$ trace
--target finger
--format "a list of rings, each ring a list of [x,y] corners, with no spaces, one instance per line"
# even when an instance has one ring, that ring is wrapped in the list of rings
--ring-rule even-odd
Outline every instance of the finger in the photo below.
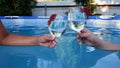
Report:
[[[80,34],[76,33],[77,38],[80,36],[78,35]]]
[[[52,43],[51,42],[53,41],[50,41],[48,46],[50,47],[48,48],[52,48]]]
[[[78,40],[77,40],[79,44],[80,42],[79,38]]]
[[[80,31],[83,33],[84,33],[90,30],[88,30],[88,29],[84,29]]]
[[[56,43],[54,40],[52,43],[51,41],[50,48],[51,48],[55,47]]]
[[[40,43],[39,45],[48,47],[50,44],[51,43]]]
[[[55,39],[54,38],[52,35],[45,35],[46,39],[51,40]]]
[[[79,42],[77,43],[81,43],[82,41],[81,37],[78,37],[77,41]]]
[[[77,32],[78,35],[82,34],[80,33],[82,32]]]
[[[53,48],[54,46],[54,44],[52,42],[50,45],[50,48]]]
[[[52,48],[53,46],[52,42],[51,44],[50,42],[49,47]]]
[[[55,41],[53,41],[53,44],[56,45],[58,43]]]
[[[57,43],[54,41],[53,42],[53,46],[55,47]]]
[[[75,34],[79,36],[81,32],[78,32]]]
[[[53,48],[50,44],[49,48]]]
[[[50,41],[49,47],[52,48],[56,46],[54,45],[56,45],[58,41],[57,38],[53,37],[55,38],[52,37],[52,39]]]
[[[56,43],[58,43],[57,37],[56,39],[55,37],[52,41]]]

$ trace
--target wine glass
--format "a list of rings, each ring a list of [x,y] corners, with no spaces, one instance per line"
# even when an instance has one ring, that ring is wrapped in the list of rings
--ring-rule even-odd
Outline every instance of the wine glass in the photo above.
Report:
[[[48,27],[48,28],[50,32],[53,37],[60,37],[65,31],[66,26],[67,24],[67,20],[63,19],[65,18],[61,16],[56,16],[56,17],[51,23]]]
[[[75,8],[75,9],[70,10],[68,14],[68,19],[70,28],[75,31],[80,32],[84,27],[86,23],[86,16],[84,12],[80,12],[79,10]],[[79,44],[81,44],[80,42]]]

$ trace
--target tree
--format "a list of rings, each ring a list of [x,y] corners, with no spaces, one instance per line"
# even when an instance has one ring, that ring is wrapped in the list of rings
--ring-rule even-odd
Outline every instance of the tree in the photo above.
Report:
[[[27,15],[28,17],[28,15],[32,15],[32,12],[31,10],[34,6],[35,8],[36,2],[34,0],[0,0],[0,15],[4,16],[8,16],[9,15],[10,16],[15,15],[19,16],[23,16]]]
[[[89,0],[74,0],[78,6],[78,4],[82,5],[86,5]]]
[[[97,6],[90,4],[93,3],[93,0],[74,0],[76,3],[76,5],[80,5],[85,6],[89,8],[91,12],[91,14],[93,14],[96,7]]]

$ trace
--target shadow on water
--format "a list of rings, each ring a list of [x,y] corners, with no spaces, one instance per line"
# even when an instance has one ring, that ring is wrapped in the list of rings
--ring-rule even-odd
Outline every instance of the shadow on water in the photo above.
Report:
[[[96,49],[95,51],[91,52],[87,52],[83,51],[81,56],[83,57],[79,58],[80,60],[77,61],[76,68],[89,68],[96,65],[99,60],[104,57],[112,53],[111,51],[104,51],[98,50]]]
[[[77,44],[77,42],[75,38],[76,37],[69,37],[69,38],[65,36],[61,37],[60,36],[58,46],[55,47],[57,48],[55,48],[58,59],[61,60],[62,64],[63,64],[63,68],[75,68],[76,62],[78,58],[79,56],[80,58],[81,52],[80,48]],[[64,41],[63,42],[63,40],[64,40]],[[75,41],[74,42],[74,40],[75,40]],[[73,42],[75,43],[72,43]]]
[[[0,54],[3,56],[0,56],[0,60],[3,62],[0,62],[0,67],[3,68],[54,68],[56,66],[55,63],[60,63],[57,59],[54,47],[53,49],[52,49],[40,46],[36,46],[32,47],[34,46],[28,47],[12,47],[6,46],[8,47],[1,46],[0,49]],[[54,67],[51,67],[52,66]]]

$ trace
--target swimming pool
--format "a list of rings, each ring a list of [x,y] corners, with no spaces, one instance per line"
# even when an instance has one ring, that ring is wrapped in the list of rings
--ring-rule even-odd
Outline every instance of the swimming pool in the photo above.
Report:
[[[86,49],[88,47],[84,44],[82,44],[82,50],[76,40],[76,33],[67,27],[66,31],[59,39],[58,37],[59,42],[55,48],[52,48],[52,49],[41,46],[4,46],[0,46],[0,68],[119,68],[120,66],[120,53],[118,52],[109,51],[97,49],[92,48]],[[22,35],[36,36],[45,34],[49,34],[49,32],[47,26],[47,22],[48,18],[40,17],[22,17],[18,19],[13,19],[9,18],[5,19],[3,17],[2,21],[4,24],[9,33],[21,34]],[[98,35],[100,38],[112,43],[119,44],[120,44],[119,40],[120,40],[119,28],[106,28],[105,31],[107,33],[100,35]],[[87,23],[86,27],[95,33],[104,32],[104,30],[99,27],[91,26],[88,24]]]

